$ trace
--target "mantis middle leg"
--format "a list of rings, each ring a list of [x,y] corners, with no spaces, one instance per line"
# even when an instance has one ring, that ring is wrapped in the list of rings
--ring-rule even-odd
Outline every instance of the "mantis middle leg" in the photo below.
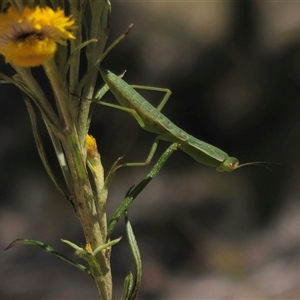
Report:
[[[145,161],[141,162],[125,163],[118,166],[118,168],[125,167],[140,167],[147,166],[151,162],[154,155],[157,149],[158,143],[160,139],[160,136],[157,136],[154,141],[152,145],[149,153]]]

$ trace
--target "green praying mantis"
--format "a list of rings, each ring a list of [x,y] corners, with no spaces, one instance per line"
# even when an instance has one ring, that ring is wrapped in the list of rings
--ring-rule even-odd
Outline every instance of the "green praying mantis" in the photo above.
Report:
[[[248,163],[240,165],[238,159],[234,157],[230,157],[227,153],[216,147],[198,139],[190,135],[171,122],[171,121],[160,112],[171,96],[171,91],[167,89],[154,87],[140,86],[130,86],[119,76],[101,67],[100,72],[102,77],[107,86],[120,104],[118,105],[102,101],[96,101],[100,104],[127,112],[133,116],[138,123],[143,129],[158,135],[155,140],[147,157],[144,162],[126,163],[120,166],[144,166],[150,163],[154,155],[158,145],[159,140],[177,143],[179,148],[198,162],[204,165],[216,168],[217,171],[221,172],[225,171],[230,172],[243,166],[257,163]],[[134,88],[155,91],[164,92],[165,96],[157,108],[153,106],[137,92]]]

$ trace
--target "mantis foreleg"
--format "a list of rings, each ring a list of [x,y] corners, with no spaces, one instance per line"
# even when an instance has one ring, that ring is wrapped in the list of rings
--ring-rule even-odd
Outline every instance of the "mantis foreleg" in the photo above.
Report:
[[[144,122],[139,115],[134,109],[132,109],[118,105],[109,103],[107,102],[101,101],[97,101],[97,103],[102,105],[105,106],[121,110],[127,112],[133,116],[142,128],[146,127],[145,126]]]

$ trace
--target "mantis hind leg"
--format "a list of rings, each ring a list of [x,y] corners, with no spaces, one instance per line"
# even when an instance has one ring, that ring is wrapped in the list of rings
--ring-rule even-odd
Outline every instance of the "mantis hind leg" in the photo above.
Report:
[[[152,87],[148,86],[132,85],[130,86],[135,89],[139,89],[151,91],[162,92],[166,94],[160,103],[157,107],[156,109],[160,112],[165,105],[169,99],[172,93],[169,89],[165,88]]]
[[[165,88],[152,87],[146,86],[135,85],[131,85],[131,87],[135,89],[139,89],[151,91],[161,92],[165,93],[165,95],[160,103],[157,107],[156,109],[160,112],[165,105],[169,99],[172,93],[169,89]],[[104,86],[100,88],[98,92],[96,93],[95,100],[92,101],[106,106],[108,106],[126,111],[126,109],[122,109],[122,106],[114,105],[110,105],[106,102],[99,101],[103,98],[103,97],[105,93],[110,89],[106,83]]]

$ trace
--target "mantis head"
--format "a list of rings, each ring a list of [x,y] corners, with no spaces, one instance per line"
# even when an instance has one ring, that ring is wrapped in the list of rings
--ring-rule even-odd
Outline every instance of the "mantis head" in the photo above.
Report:
[[[217,169],[218,172],[224,172],[224,171],[228,172],[232,172],[232,171],[244,166],[249,165],[258,165],[266,168],[269,169],[271,169],[266,166],[261,164],[264,164],[269,163],[276,164],[278,163],[264,161],[262,162],[255,162],[245,163],[240,165],[238,159],[233,157],[227,157],[220,165]]]
[[[222,172],[226,171],[227,172],[231,172],[236,169],[240,167],[239,164],[239,160],[237,158],[233,157],[227,157],[220,165],[217,169],[218,172]]]

